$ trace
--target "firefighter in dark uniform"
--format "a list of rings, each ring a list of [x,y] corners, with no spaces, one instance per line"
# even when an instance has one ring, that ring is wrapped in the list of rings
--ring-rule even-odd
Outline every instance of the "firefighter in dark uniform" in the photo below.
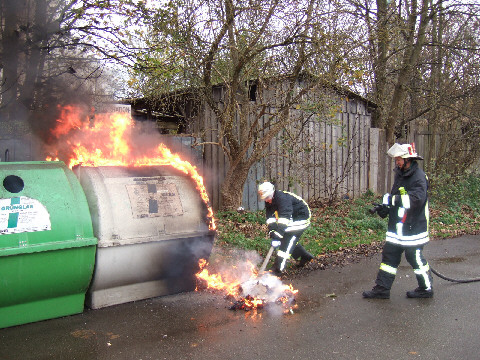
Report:
[[[382,217],[389,216],[386,238],[382,253],[382,260],[373,289],[362,293],[364,298],[371,298],[388,299],[403,252],[407,261],[413,268],[418,284],[416,289],[405,293],[410,298],[433,298],[432,279],[428,264],[423,255],[423,247],[429,240],[428,178],[418,165],[417,159],[424,160],[416,152],[414,144],[400,144],[396,143],[386,152],[389,156],[395,159],[394,182],[390,193],[384,194],[382,207],[378,213]]]
[[[292,193],[275,189],[273,184],[269,182],[264,182],[258,186],[258,192],[260,199],[265,200],[266,218],[266,223],[268,227],[272,246],[277,249],[274,264],[271,271],[279,276],[285,269],[287,261],[291,258],[296,259],[300,259],[300,266],[303,266],[315,257],[303,248],[303,246],[299,244],[299,240],[305,230],[310,226],[311,212],[307,203],[300,197]]]

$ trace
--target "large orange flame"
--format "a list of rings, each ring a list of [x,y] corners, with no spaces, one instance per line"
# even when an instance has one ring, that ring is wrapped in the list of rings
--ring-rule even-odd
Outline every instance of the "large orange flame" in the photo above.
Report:
[[[213,212],[204,183],[195,166],[184,160],[177,154],[173,153],[162,143],[148,150],[148,155],[134,150],[139,147],[132,139],[132,132],[135,127],[135,124],[129,113],[116,113],[88,114],[79,107],[70,105],[58,108],[60,114],[55,127],[51,133],[58,140],[66,144],[67,150],[62,152],[68,157],[66,162],[71,169],[76,165],[89,166],[132,166],[137,167],[141,166],[168,165],[190,176],[195,182],[201,197],[207,208],[210,229],[215,230],[215,222]],[[46,160],[63,159],[56,149]]]

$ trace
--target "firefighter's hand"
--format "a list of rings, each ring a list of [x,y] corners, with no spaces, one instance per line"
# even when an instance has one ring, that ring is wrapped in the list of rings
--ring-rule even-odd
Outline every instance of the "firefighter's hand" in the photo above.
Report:
[[[280,234],[279,234],[275,231],[271,231],[270,234],[271,242],[271,246],[273,246],[275,248],[279,246],[280,246],[281,242],[281,238]]]
[[[281,245],[281,241],[279,240],[272,240],[271,242],[271,246],[275,248],[279,247]]]
[[[385,205],[383,205],[377,212],[378,215],[382,218],[386,218],[388,216],[389,212],[389,207]]]

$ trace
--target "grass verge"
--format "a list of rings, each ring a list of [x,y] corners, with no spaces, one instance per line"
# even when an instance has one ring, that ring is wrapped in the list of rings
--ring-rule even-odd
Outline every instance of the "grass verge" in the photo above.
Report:
[[[367,244],[374,244],[383,241],[387,225],[387,219],[382,219],[378,216],[369,214],[368,209],[373,207],[372,203],[381,202],[381,198],[369,191],[358,198],[351,200],[342,200],[332,205],[321,205],[312,209],[312,223],[302,236],[301,242],[306,249],[316,256],[324,255]],[[456,237],[466,234],[480,234],[480,176],[471,174],[460,179],[444,178],[436,178],[433,187],[430,192],[430,234],[432,240],[443,238]],[[216,246],[231,247],[257,251],[263,256],[268,250],[270,243],[266,236],[267,230],[265,223],[265,216],[263,211],[251,211],[241,212],[230,211],[216,213],[218,226]]]

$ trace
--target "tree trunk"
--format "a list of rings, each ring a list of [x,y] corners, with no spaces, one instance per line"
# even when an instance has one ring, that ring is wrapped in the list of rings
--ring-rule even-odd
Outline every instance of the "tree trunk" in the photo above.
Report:
[[[387,55],[389,40],[389,32],[387,26],[388,21],[387,12],[388,5],[387,0],[377,0],[376,2],[378,10],[378,16],[376,26],[376,36],[378,45],[378,49],[374,61],[375,89],[375,101],[378,106],[378,108],[373,119],[373,127],[385,128],[386,90],[386,75]]]
[[[242,162],[236,166],[235,165],[230,167],[226,175],[221,187],[221,193],[223,202],[222,209],[227,210],[235,210],[242,205],[243,192],[243,188],[248,176],[249,166]]]
[[[39,77],[40,71],[43,67],[42,47],[44,41],[48,38],[47,27],[47,5],[45,0],[36,0],[34,5],[35,7],[34,24],[36,25],[33,34],[31,35],[32,43],[29,53],[26,59],[26,64],[28,64],[28,70],[26,71],[25,80],[21,88],[19,99],[19,102],[23,104],[27,109],[31,109],[35,100],[35,91],[38,87]]]
[[[402,118],[403,102],[406,91],[406,84],[410,82],[412,77],[412,70],[416,65],[422,50],[425,43],[425,35],[426,29],[431,20],[428,14],[428,0],[422,0],[421,9],[419,13],[420,18],[418,20],[417,7],[416,2],[413,2],[411,12],[409,16],[407,29],[408,31],[407,36],[408,40],[402,62],[402,66],[398,76],[388,113],[386,121],[386,132],[387,142],[392,145],[395,141],[395,131],[396,127],[400,122],[398,120]]]
[[[4,27],[2,37],[2,63],[3,67],[1,83],[1,101],[0,108],[1,112],[0,119],[5,125],[15,118],[16,110],[18,82],[19,78],[19,53],[21,41],[19,27],[19,9],[23,10],[26,1],[12,0],[5,0],[2,8],[3,10]],[[9,123],[7,128],[12,127]]]

